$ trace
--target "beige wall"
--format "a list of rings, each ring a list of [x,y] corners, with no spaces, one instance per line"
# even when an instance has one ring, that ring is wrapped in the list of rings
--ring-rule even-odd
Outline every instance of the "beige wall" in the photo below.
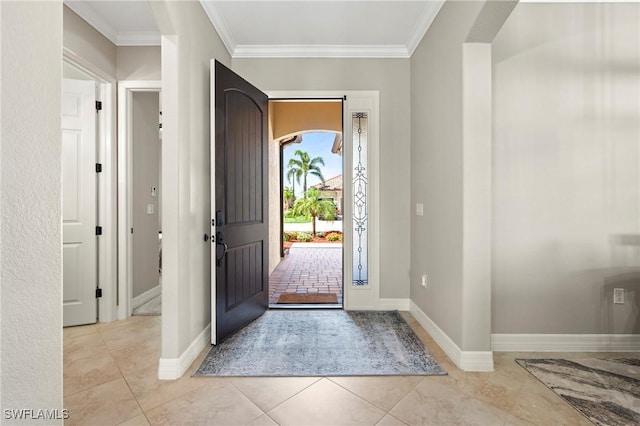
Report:
[[[381,247],[381,298],[407,298],[409,294],[409,242],[409,193],[410,101],[409,59],[233,59],[233,70],[264,91],[292,90],[380,90],[380,156],[382,160],[380,165]]]
[[[493,216],[493,333],[640,333],[640,4],[520,4],[496,37],[493,47],[494,93]],[[613,287],[626,288],[628,300],[625,305],[612,305]]]
[[[463,312],[464,289],[463,284],[464,217],[463,120],[463,45],[482,8],[482,2],[446,2],[411,58],[411,197],[412,209],[416,203],[424,204],[424,216],[411,215],[411,299],[422,310],[463,350],[487,350],[486,342],[475,348],[467,345],[463,338],[463,315],[476,313]],[[427,274],[427,289],[420,285],[420,274]]]
[[[132,237],[132,294],[134,298],[158,286],[159,282],[159,245],[158,232],[160,228],[159,214],[160,210],[160,155],[161,145],[159,135],[159,94],[155,92],[133,92],[131,101],[132,151],[132,215],[134,231]],[[153,205],[154,214],[147,214],[147,204]],[[151,192],[153,186],[157,191],[155,198]]]
[[[116,46],[69,8],[64,5],[63,18],[63,43],[65,47],[109,75],[119,80],[161,80],[161,65],[160,60],[161,54],[159,46]]]
[[[161,81],[161,50],[160,46],[117,46],[117,80],[148,80]]]
[[[62,409],[62,284],[61,145],[62,23],[62,1],[33,2],[1,1],[0,6],[0,138],[1,142],[0,169],[0,276],[2,296],[0,300],[0,409],[3,413],[3,423],[15,425],[18,421],[4,418],[4,409]],[[49,424],[62,424],[62,420],[43,422]]]
[[[281,260],[281,225],[280,216],[281,212],[280,199],[280,143],[274,140],[273,131],[275,115],[274,110],[277,103],[269,102],[269,155],[268,159],[269,199],[269,274],[273,272]]]
[[[115,45],[91,26],[74,12],[66,6],[64,6],[63,17],[63,41],[64,47],[81,57],[111,76],[115,77],[117,73],[117,49]]]
[[[210,232],[210,59],[215,58],[230,66],[229,55],[201,6],[198,2],[155,1],[150,3],[161,32],[164,36],[162,47],[162,94],[163,116],[162,167],[163,280],[162,293],[162,358],[175,359],[181,356],[198,335],[204,331],[211,319],[210,263],[211,243],[203,241],[203,235]]]

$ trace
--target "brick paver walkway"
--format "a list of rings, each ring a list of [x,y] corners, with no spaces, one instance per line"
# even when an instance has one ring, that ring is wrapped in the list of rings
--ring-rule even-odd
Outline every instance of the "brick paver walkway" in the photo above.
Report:
[[[343,300],[342,289],[342,246],[337,244],[329,246],[323,245],[315,247],[311,244],[295,244],[289,249],[289,253],[271,274],[269,285],[269,304],[276,304],[279,297],[282,293],[336,293],[338,297],[338,303],[342,304]]]

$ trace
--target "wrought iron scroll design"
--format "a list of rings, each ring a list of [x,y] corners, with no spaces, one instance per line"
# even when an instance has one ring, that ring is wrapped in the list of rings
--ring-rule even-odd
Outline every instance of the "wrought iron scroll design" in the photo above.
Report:
[[[367,189],[368,182],[367,165],[367,123],[368,125],[367,113],[356,113],[352,114],[353,134],[353,198],[354,202],[353,207],[353,286],[366,286],[368,283],[368,211],[367,198],[368,194]]]

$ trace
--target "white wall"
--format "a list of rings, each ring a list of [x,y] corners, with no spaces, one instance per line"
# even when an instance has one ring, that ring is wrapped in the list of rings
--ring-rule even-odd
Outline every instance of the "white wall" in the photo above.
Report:
[[[132,156],[132,225],[134,229],[132,237],[132,294],[134,298],[158,286],[160,278],[159,271],[159,238],[160,222],[159,218],[160,208],[160,157],[161,145],[159,135],[159,92],[138,92],[134,91],[131,96]],[[153,214],[148,214],[147,209],[148,204],[153,205]],[[156,187],[156,197],[152,196],[151,188]]]
[[[229,55],[199,3],[194,1],[185,2],[159,1],[150,3],[164,37],[162,48],[162,85],[163,123],[162,166],[163,276],[162,359],[176,359],[183,355],[189,346],[205,329],[210,322],[211,309],[210,272],[210,260],[211,242],[203,242],[203,235],[210,232],[210,62],[214,57],[229,66]]]
[[[494,94],[493,255],[493,333],[640,333],[640,4],[520,4],[498,34],[493,45]],[[626,288],[628,301],[625,305],[612,305],[613,287]]]
[[[0,211],[2,222],[0,241],[0,279],[2,283],[0,341],[1,409],[62,409],[62,343],[61,154],[60,106],[62,73],[62,5],[60,1],[34,2],[4,2],[0,3],[0,101],[0,131],[1,139],[0,174]],[[63,424],[60,420],[41,424]],[[3,419],[4,424],[16,423]]]
[[[410,115],[409,104],[410,90],[409,59],[233,59],[233,70],[263,91],[332,90],[380,90],[380,170],[381,276],[381,298],[407,298],[409,294],[409,212]]]

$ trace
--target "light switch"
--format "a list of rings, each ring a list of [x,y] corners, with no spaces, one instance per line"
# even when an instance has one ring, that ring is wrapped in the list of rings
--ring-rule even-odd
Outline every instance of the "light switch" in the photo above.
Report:
[[[424,205],[421,203],[417,203],[416,206],[416,215],[419,216],[423,216],[424,214]]]
[[[152,197],[156,197],[157,195],[157,190],[155,186],[154,185],[151,189],[151,195]]]
[[[147,214],[150,215],[154,214],[154,204],[147,204]]]

